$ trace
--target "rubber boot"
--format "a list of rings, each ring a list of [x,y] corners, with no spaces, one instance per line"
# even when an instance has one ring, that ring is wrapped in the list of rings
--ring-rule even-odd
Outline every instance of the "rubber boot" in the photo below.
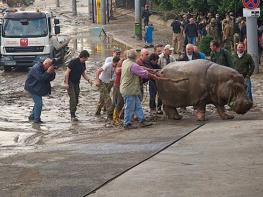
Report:
[[[119,112],[118,112],[115,110],[114,109],[113,116],[113,122],[115,126],[118,126],[120,121],[119,116]]]

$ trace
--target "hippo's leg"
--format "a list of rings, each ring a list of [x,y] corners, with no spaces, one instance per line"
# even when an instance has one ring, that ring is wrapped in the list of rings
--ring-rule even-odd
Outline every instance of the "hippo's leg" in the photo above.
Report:
[[[182,116],[178,114],[178,112],[176,108],[171,106],[164,105],[163,108],[165,112],[168,117],[168,119],[173,119],[178,120],[182,119]]]
[[[218,114],[220,115],[221,119],[225,120],[229,119],[233,119],[235,117],[232,115],[230,115],[225,112],[225,110],[224,106],[216,106]]]
[[[196,118],[196,120],[199,121],[205,121],[205,115],[206,105],[201,105],[203,106],[198,106],[194,107],[196,110],[196,114],[195,112]]]

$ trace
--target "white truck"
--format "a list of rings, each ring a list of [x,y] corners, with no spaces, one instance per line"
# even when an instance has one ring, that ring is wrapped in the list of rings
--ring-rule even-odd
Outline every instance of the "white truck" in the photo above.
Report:
[[[57,58],[62,63],[67,49],[67,45],[70,40],[66,37],[59,37],[60,32],[59,19],[53,18],[51,12],[33,11],[13,11],[11,12],[6,12],[3,17],[1,31],[1,53],[0,66],[4,67],[4,71],[9,71],[13,66],[14,68],[21,67],[29,67],[33,66],[36,62],[43,61],[46,57]]]

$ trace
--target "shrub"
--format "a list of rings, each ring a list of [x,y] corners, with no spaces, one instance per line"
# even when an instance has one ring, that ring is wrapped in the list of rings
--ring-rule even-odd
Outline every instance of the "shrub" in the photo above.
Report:
[[[213,37],[209,35],[207,35],[203,37],[200,42],[199,49],[199,50],[207,55],[211,54],[210,53],[210,43],[213,39]]]

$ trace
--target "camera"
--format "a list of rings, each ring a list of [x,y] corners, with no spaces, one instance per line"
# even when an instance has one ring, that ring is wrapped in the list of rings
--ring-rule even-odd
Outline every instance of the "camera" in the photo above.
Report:
[[[52,64],[56,70],[57,68],[58,70],[58,66],[56,64],[58,63],[59,59],[60,58],[53,58],[52,60]]]

